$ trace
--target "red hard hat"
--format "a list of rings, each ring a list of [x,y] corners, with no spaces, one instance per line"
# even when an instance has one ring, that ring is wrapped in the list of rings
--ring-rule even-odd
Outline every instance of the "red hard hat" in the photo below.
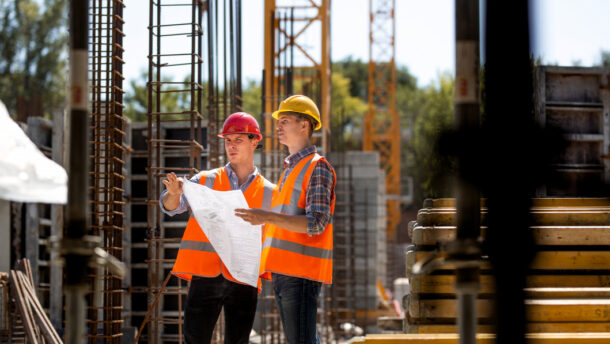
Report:
[[[249,114],[244,112],[238,112],[230,115],[225,121],[223,126],[222,131],[218,136],[223,137],[228,134],[253,134],[257,136],[260,141],[263,137],[260,131],[259,126],[255,118]]]

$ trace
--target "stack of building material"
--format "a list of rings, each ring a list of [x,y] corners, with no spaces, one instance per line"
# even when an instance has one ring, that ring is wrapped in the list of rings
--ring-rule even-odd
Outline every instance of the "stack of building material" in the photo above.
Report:
[[[538,250],[527,277],[526,306],[529,332],[610,332],[610,244],[610,199],[576,198],[546,199],[533,199],[531,211],[534,224],[531,228]],[[455,219],[455,203],[453,199],[426,200],[411,231],[415,248],[407,253],[407,275],[411,282],[411,292],[406,301],[406,332],[411,333],[456,333],[456,305],[454,289],[455,271],[450,267],[444,266],[428,275],[413,275],[412,268],[415,263],[427,257],[435,248],[438,242],[453,240],[456,234]],[[493,304],[492,298],[494,289],[490,265],[485,263],[481,268],[481,286],[478,303],[479,332],[494,332],[491,327]],[[486,230],[486,209],[483,204],[481,211],[483,238]],[[519,254],[518,242],[515,246],[515,255]]]
[[[377,312],[378,301],[377,290],[377,280],[385,284],[387,276],[386,213],[385,174],[379,167],[379,153],[372,152],[348,151],[330,153],[327,158],[334,167],[337,177],[335,213],[333,217],[334,229],[334,274],[331,294],[333,298],[331,307],[338,324],[355,322],[356,325],[364,327],[368,325],[374,326]]]
[[[36,294],[33,281],[31,267],[28,260],[25,259],[19,262],[19,270],[10,270],[8,277],[8,285],[10,292],[11,298],[10,302],[14,302],[14,307],[9,307],[15,310],[15,314],[11,317],[14,325],[20,322],[28,342],[36,344],[40,343],[59,344],[63,342],[52,325]],[[9,337],[12,342],[12,328]]]

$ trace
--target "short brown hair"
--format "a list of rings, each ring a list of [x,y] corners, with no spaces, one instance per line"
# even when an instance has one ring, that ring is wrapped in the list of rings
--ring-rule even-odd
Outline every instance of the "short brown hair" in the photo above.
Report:
[[[309,136],[311,138],[313,134],[315,128],[315,124],[311,117],[307,115],[300,113],[294,113],[297,117],[297,121],[300,122],[304,121],[304,120],[308,122],[310,127]]]

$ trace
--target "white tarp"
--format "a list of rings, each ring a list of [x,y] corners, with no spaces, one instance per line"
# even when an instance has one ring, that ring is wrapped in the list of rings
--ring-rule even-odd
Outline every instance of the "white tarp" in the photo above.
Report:
[[[193,182],[180,178],[183,182],[183,190],[194,216],[220,258],[234,278],[243,283],[256,287],[258,279],[261,250],[262,229],[260,225],[254,226],[233,214],[236,208],[249,208],[245,198],[240,190],[224,191],[217,191]]]
[[[60,203],[65,204],[67,200],[67,174],[64,168],[42,154],[23,131],[10,117],[4,104],[0,100],[0,198],[20,202]]]

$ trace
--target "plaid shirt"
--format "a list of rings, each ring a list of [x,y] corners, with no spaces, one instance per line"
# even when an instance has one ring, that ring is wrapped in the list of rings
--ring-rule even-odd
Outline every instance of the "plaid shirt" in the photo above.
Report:
[[[322,233],[331,220],[331,201],[334,195],[334,182],[333,169],[328,162],[318,161],[314,169],[308,185],[306,196],[306,216],[308,220],[307,232],[309,236],[317,235]],[[284,164],[285,172],[286,176],[290,174],[299,161],[305,157],[317,153],[316,146],[310,146],[300,151],[287,157]],[[281,181],[280,189],[283,187],[283,181]]]

